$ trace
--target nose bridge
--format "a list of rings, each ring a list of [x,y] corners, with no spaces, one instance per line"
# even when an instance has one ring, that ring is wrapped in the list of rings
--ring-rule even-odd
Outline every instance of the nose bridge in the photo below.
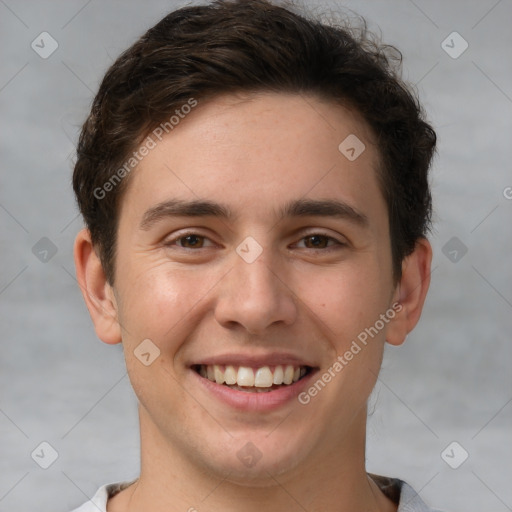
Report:
[[[241,297],[245,297],[246,302],[252,298],[256,300],[265,298],[268,303],[277,300],[278,296],[282,291],[280,288],[281,282],[278,278],[275,271],[271,270],[271,263],[268,258],[261,257],[252,263],[238,262],[234,270],[239,279],[240,286],[239,291]]]
[[[296,313],[296,307],[291,290],[283,283],[276,270],[272,268],[273,261],[268,251],[263,251],[253,260],[244,258],[244,254],[235,256],[233,269],[226,277],[223,287],[221,296],[216,309],[216,316],[218,321],[223,324],[234,323],[240,324],[252,333],[261,332],[273,324],[281,323],[288,325],[295,321]]]

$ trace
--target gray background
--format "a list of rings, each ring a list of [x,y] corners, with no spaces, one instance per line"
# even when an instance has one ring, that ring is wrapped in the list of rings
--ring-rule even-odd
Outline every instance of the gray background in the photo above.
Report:
[[[431,176],[436,214],[432,241],[435,253],[431,289],[420,324],[401,348],[388,348],[380,378],[371,401],[367,458],[369,471],[406,478],[427,502],[453,512],[512,510],[512,386],[510,329],[512,312],[511,261],[512,244],[510,199],[512,148],[512,0],[454,1],[368,1],[307,3],[309,8],[321,15],[344,5],[367,17],[371,29],[381,30],[385,41],[398,46],[404,54],[404,77],[416,85],[439,136],[439,153]],[[186,2],[86,1],[30,1],[0,0],[0,106],[1,116],[0,259],[1,350],[0,363],[0,511],[68,511],[91,497],[101,484],[137,477],[139,450],[136,402],[127,377],[120,346],[106,346],[96,337],[74,277],[71,245],[80,226],[70,184],[74,145],[94,92],[111,60],[166,13]],[[48,59],[42,59],[30,46],[42,31],[48,31],[60,46]],[[440,43],[455,30],[470,44],[467,50],[455,60],[446,53]],[[42,469],[30,456],[43,440],[51,444],[59,458],[47,469]],[[442,252],[453,236],[469,250],[454,263]],[[462,446],[449,453],[453,465],[465,449],[470,457],[457,469],[452,469],[440,455],[453,440]],[[45,242],[33,248],[43,236],[49,238],[57,251],[44,256]],[[454,50],[462,47],[454,40]]]

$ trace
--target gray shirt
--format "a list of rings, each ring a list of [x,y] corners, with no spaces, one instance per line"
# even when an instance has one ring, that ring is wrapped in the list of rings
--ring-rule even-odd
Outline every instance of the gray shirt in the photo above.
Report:
[[[371,477],[376,483],[385,495],[398,505],[398,512],[442,512],[426,505],[412,487],[405,482],[399,479],[370,474]],[[108,499],[114,496],[122,490],[134,483],[134,481],[107,484],[101,487],[93,497],[86,503],[71,512],[106,512],[106,506]]]

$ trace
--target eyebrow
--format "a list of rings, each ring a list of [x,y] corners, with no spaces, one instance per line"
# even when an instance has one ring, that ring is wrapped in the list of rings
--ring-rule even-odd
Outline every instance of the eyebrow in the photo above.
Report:
[[[228,206],[208,200],[196,200],[188,201],[171,199],[148,209],[144,214],[140,226],[141,230],[149,230],[158,222],[170,217],[212,217],[227,220],[232,220],[237,217]],[[280,208],[277,215],[282,218],[314,216],[321,217],[330,217],[347,220],[363,228],[369,225],[368,217],[343,201],[330,199],[326,200],[300,199],[290,201]]]

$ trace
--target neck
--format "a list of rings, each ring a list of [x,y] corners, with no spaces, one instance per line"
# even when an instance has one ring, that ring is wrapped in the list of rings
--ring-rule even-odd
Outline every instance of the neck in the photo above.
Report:
[[[328,442],[299,466],[281,474],[266,472],[267,476],[247,483],[241,482],[232,477],[234,473],[216,473],[193,461],[168,441],[163,438],[142,407],[140,407],[141,447],[141,473],[138,481],[108,501],[108,512],[132,512],[149,509],[153,512],[213,511],[238,512],[242,507],[245,512],[280,512],[284,510],[338,512],[350,512],[357,510],[396,512],[396,507],[367,475],[364,464],[366,411],[362,412],[352,423],[347,432],[339,439]]]

